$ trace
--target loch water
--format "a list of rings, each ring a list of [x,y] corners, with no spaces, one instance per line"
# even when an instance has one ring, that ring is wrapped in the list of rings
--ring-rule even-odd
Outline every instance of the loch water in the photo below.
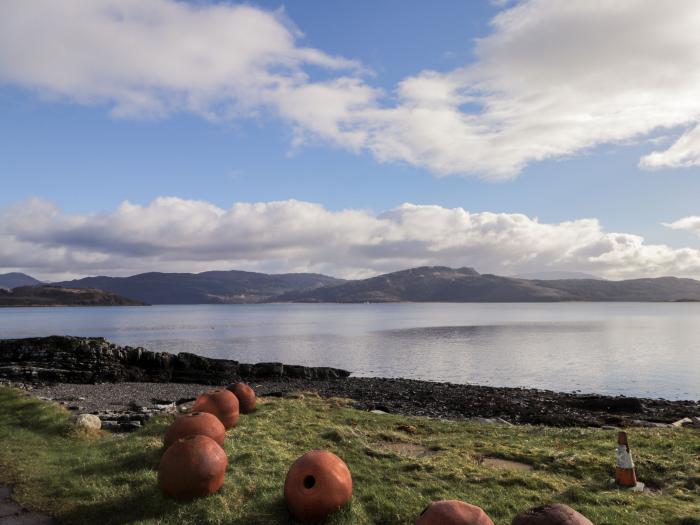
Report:
[[[102,336],[115,343],[142,346],[153,351],[186,352],[247,362],[280,361],[285,363],[345,368],[358,376],[398,377],[499,386],[512,386],[677,399],[700,399],[700,303],[489,303],[415,303],[407,304],[347,304],[179,305],[139,307],[0,308],[0,339],[52,335]]]

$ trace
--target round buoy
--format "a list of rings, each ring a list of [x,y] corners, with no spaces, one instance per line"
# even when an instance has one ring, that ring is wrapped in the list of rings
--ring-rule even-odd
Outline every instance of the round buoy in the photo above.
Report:
[[[192,411],[205,412],[215,415],[223,424],[226,429],[235,427],[239,418],[239,403],[237,398],[231,391],[224,389],[216,389],[205,392],[198,397],[195,402]]]
[[[226,429],[219,419],[215,416],[206,412],[194,412],[179,417],[172,423],[165,433],[163,441],[166,448],[171,445],[179,439],[197,435],[203,435],[211,438],[222,446],[224,442]]]
[[[584,516],[567,505],[561,504],[552,504],[536,507],[526,510],[517,515],[511,525],[593,525],[591,521]]]
[[[289,469],[284,486],[284,497],[288,508],[295,517],[305,522],[312,522],[321,520],[347,504],[352,495],[352,481],[351,474],[346,464],[337,456],[331,452],[318,450],[306,453],[295,461]]]
[[[480,507],[457,500],[442,500],[430,504],[421,514],[415,525],[494,525],[492,520],[488,516]]]
[[[256,410],[256,395],[254,390],[247,384],[239,382],[228,386],[227,389],[233,393],[238,398],[240,410],[240,413],[245,414],[249,414]]]
[[[219,444],[207,436],[198,435],[180,439],[175,442],[166,450],[161,459],[158,475],[158,482],[161,489],[167,496],[180,500],[188,500],[198,497],[207,496],[216,492],[224,482],[224,477],[228,462],[227,456]]]

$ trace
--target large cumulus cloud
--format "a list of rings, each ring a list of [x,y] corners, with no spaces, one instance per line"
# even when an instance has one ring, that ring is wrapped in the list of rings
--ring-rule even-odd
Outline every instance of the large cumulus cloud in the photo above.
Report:
[[[551,269],[594,272],[609,278],[670,275],[700,276],[700,250],[645,243],[643,238],[634,234],[606,232],[597,219],[582,219],[548,224],[522,214],[480,212],[430,205],[405,204],[379,214],[357,209],[331,211],[318,204],[293,200],[261,203],[236,203],[226,210],[207,202],[161,196],[144,206],[125,202],[114,210],[91,214],[66,214],[50,202],[34,199],[0,209],[0,271],[22,270],[48,279],[91,274],[123,275],[146,271],[198,271],[235,268],[273,272],[314,271],[345,277],[360,277],[420,265],[474,266],[481,272],[512,274]]]

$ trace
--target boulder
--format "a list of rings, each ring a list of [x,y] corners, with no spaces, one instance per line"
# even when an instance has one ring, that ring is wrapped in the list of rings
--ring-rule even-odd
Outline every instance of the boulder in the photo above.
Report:
[[[99,417],[95,415],[91,414],[79,414],[73,419],[73,423],[77,428],[81,428],[87,430],[99,430],[101,427],[101,421]]]

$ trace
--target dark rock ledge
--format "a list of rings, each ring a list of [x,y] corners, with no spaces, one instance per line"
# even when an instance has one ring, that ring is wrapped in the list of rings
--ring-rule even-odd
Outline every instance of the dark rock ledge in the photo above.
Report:
[[[138,428],[155,413],[168,410],[195,397],[210,385],[224,385],[240,379],[250,383],[261,396],[284,396],[301,391],[311,391],[323,397],[341,397],[353,399],[355,408],[398,414],[460,420],[473,419],[488,423],[535,424],[562,427],[591,427],[666,426],[689,417],[693,426],[700,424],[700,402],[564,393],[533,389],[498,387],[386,378],[350,377],[347,371],[324,367],[289,366],[278,363],[244,364],[228,360],[210,359],[186,353],[176,355],[150,352],[141,348],[118,347],[100,338],[50,337],[0,341],[0,381],[28,390],[34,395],[60,403],[73,412],[98,414],[106,428],[125,431]]]
[[[0,340],[0,378],[17,382],[35,382],[84,384],[109,382],[194,383],[206,385],[225,385],[234,378],[294,378],[312,380],[343,378],[351,375],[348,371],[327,367],[309,367],[269,363],[247,364],[232,360],[208,358],[189,353],[172,354],[163,352],[152,352],[139,347],[117,346],[101,338],[53,336],[49,337]]]

